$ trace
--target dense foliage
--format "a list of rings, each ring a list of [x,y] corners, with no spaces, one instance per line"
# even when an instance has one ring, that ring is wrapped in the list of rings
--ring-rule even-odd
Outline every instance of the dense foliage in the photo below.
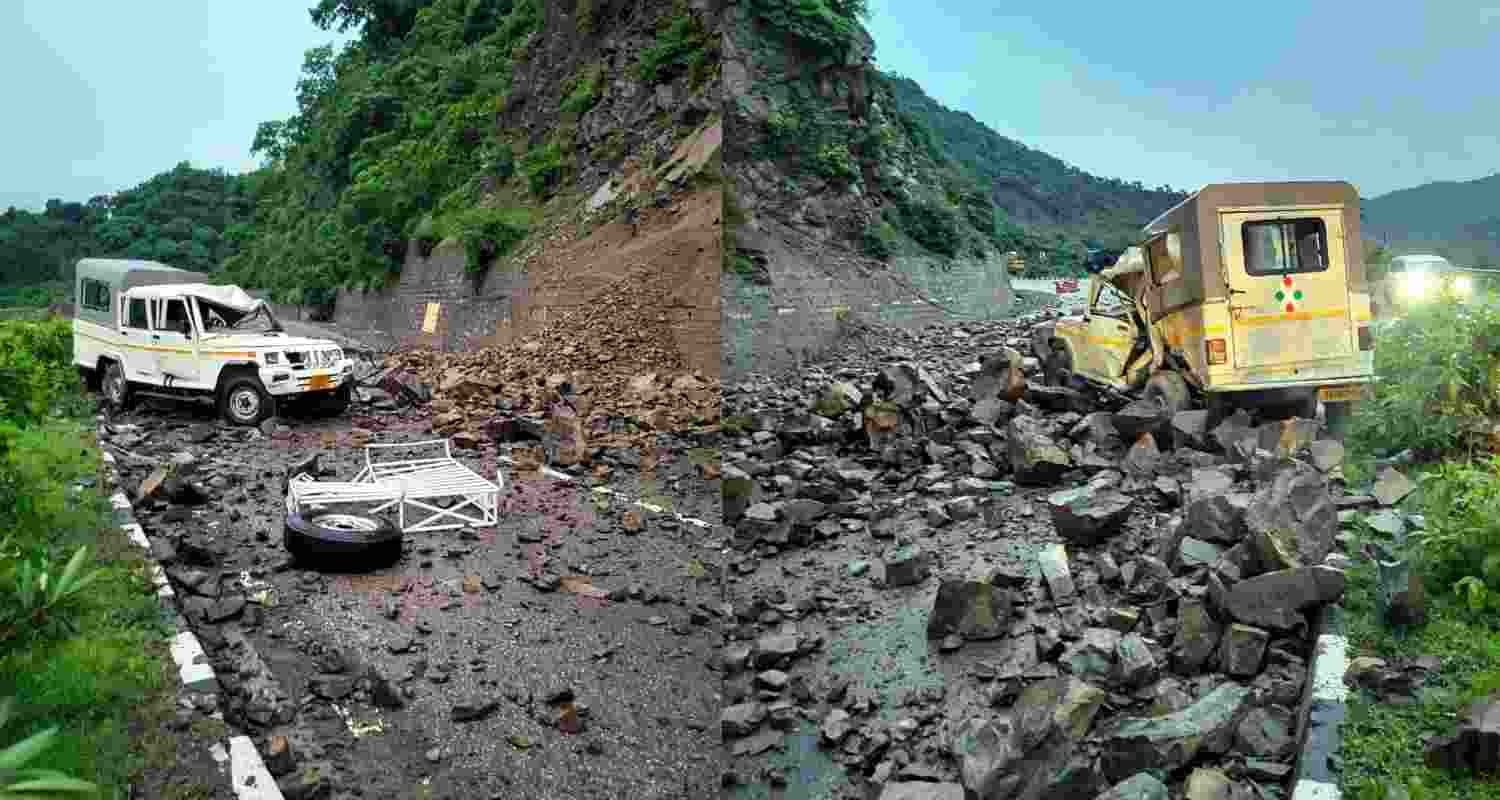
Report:
[[[398,270],[409,240],[433,242],[454,235],[466,241],[470,269],[480,270],[526,234],[529,217],[523,207],[475,211],[487,189],[516,177],[535,201],[556,191],[564,168],[561,142],[551,141],[526,153],[495,137],[495,120],[510,93],[513,64],[523,57],[542,21],[542,0],[436,0],[429,2],[325,0],[313,11],[314,22],[326,26],[363,26],[361,37],[337,54],[326,46],[308,51],[297,90],[298,112],[290,118],[261,124],[252,148],[271,162],[252,177],[256,205],[253,236],[243,251],[226,262],[227,277],[243,284],[296,293],[308,288],[382,284]],[[573,114],[588,109],[600,79],[597,73],[581,76],[565,104]]]
[[[209,271],[236,252],[252,207],[244,179],[218,170],[197,169],[183,162],[133,188],[113,195],[97,195],[84,203],[50,200],[40,214],[10,208],[0,216],[0,286],[35,286],[52,281],[70,283],[77,260],[84,257],[123,257],[152,259],[186,269]],[[17,297],[20,301],[41,302],[43,297]]]
[[[867,0],[752,0],[751,7],[754,14],[773,30],[800,41],[804,46],[843,59],[848,48],[861,33],[859,20],[868,15]]]

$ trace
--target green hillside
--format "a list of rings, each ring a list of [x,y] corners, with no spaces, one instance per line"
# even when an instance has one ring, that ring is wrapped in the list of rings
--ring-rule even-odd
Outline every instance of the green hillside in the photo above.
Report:
[[[1382,242],[1393,253],[1433,252],[1462,265],[1500,264],[1500,174],[1474,180],[1433,182],[1362,200],[1364,237]]]
[[[16,295],[14,287],[33,287],[51,283],[69,285],[77,259],[85,257],[125,257],[155,259],[188,269],[209,271],[236,253],[247,234],[252,203],[246,179],[216,170],[197,169],[184,162],[128,190],[112,195],[98,195],[84,202],[49,200],[43,212],[29,212],[12,208],[0,214],[0,304]]]

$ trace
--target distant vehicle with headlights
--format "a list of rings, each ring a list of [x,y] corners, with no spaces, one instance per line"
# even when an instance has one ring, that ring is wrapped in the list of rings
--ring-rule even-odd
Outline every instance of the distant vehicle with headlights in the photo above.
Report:
[[[74,363],[91,389],[102,392],[108,405],[123,411],[139,396],[214,403],[223,419],[235,426],[254,426],[275,413],[278,403],[306,403],[328,416],[343,413],[349,404],[353,386],[353,363],[333,341],[288,336],[267,304],[234,285],[210,285],[209,276],[151,261],[114,259],[83,259],[77,264],[74,321]]]
[[[1385,303],[1393,310],[1400,312],[1443,297],[1465,302],[1474,295],[1474,280],[1472,276],[1457,269],[1442,256],[1426,254],[1396,256],[1389,266],[1384,284]]]

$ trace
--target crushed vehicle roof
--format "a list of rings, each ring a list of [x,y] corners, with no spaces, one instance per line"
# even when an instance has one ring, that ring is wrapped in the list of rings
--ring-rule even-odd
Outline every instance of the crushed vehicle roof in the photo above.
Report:
[[[253,297],[238,286],[228,285],[215,285],[196,283],[166,284],[136,287],[130,290],[131,297],[169,297],[192,296],[241,312],[250,313],[266,305],[264,301]]]

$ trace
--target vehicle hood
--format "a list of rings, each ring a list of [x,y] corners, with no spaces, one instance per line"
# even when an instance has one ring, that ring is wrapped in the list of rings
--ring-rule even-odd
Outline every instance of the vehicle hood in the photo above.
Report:
[[[256,350],[296,350],[325,349],[339,347],[336,343],[329,340],[261,333],[233,333],[229,334],[212,334],[204,336],[202,340],[203,344],[218,347],[232,347]]]

